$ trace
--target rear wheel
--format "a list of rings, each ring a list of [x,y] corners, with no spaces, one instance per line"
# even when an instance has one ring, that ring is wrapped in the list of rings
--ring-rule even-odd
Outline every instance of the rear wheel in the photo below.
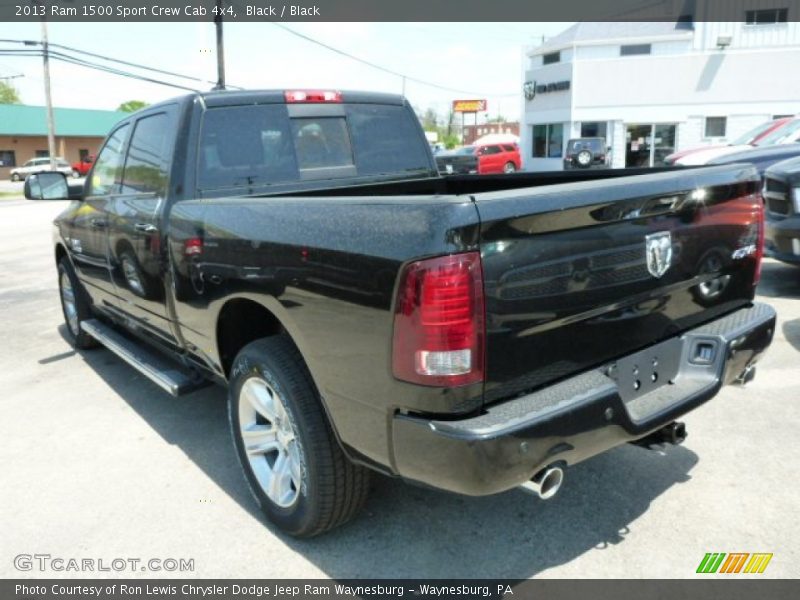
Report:
[[[228,404],[230,424],[237,454],[252,492],[265,515],[283,531],[299,537],[311,537],[344,523],[353,517],[364,503],[368,490],[368,471],[348,460],[337,443],[313,383],[298,351],[290,339],[282,334],[250,343],[241,350],[232,364]]]
[[[81,177],[81,175],[79,171],[75,169],[73,169],[72,172],[72,177],[77,179]]]
[[[503,168],[503,172],[507,174],[516,172],[516,167],[514,163],[510,161],[505,164]]]
[[[13,173],[11,176],[11,181],[15,182],[19,182],[21,178],[19,174],[17,173]]]
[[[91,318],[91,310],[89,301],[68,259],[64,256],[58,264],[59,289],[63,315],[65,320],[67,336],[74,347],[82,349],[86,349],[98,346],[98,342],[83,330],[80,325],[83,321]]]

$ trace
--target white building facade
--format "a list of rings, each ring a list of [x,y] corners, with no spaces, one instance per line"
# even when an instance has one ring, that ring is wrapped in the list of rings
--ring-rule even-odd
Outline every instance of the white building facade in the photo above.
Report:
[[[731,143],[750,129],[772,118],[800,114],[800,25],[796,5],[758,2],[756,10],[747,6],[747,0],[731,0],[741,4],[742,22],[681,22],[579,23],[538,47],[527,50],[520,142],[524,170],[561,170],[566,143],[571,137],[605,137],[613,167],[654,166],[674,151],[697,146]]]

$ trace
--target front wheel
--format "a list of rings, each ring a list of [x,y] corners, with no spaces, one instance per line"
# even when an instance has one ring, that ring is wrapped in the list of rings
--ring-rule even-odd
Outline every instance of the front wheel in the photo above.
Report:
[[[298,350],[287,336],[279,335],[253,342],[244,347],[234,360],[229,388],[229,419],[236,452],[251,490],[265,515],[281,529],[294,536],[309,537],[322,533],[351,519],[364,503],[368,490],[368,471],[363,467],[351,463],[340,448],[329,424],[318,394]]]
[[[68,259],[64,256],[58,264],[59,289],[63,315],[65,320],[67,336],[74,347],[81,349],[86,349],[98,346],[98,342],[81,328],[81,322],[91,318],[91,311],[89,301]]]
[[[81,177],[81,173],[78,170],[74,169],[72,171],[72,177],[76,179]]]
[[[13,173],[10,178],[12,182],[19,182],[21,179],[20,175],[17,173]]]
[[[516,167],[514,163],[509,161],[504,165],[503,172],[507,174],[513,173],[516,172]]]

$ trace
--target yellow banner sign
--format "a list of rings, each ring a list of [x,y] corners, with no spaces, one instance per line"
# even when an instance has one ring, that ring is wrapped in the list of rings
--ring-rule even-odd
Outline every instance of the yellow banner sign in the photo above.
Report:
[[[487,101],[484,99],[478,99],[474,100],[453,100],[453,112],[485,112],[487,109]]]

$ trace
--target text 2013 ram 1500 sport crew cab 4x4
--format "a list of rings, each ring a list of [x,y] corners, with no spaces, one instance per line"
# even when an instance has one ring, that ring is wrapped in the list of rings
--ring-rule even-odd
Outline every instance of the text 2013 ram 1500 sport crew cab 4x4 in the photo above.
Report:
[[[83,187],[55,222],[55,256],[66,328],[76,347],[87,348],[99,342],[174,395],[212,380],[227,386],[231,433],[247,480],[263,511],[282,529],[300,537],[318,534],[351,518],[365,499],[370,469],[467,496],[493,494],[524,484],[546,499],[559,489],[564,468],[625,442],[683,439],[679,417],[712,398],[723,385],[747,376],[772,339],[776,315],[768,305],[753,303],[763,249],[763,212],[758,174],[748,164],[631,174],[613,170],[440,177],[417,118],[403,97],[370,93],[317,91],[196,93],[146,108],[121,121],[108,136]],[[47,173],[28,178],[25,195],[35,200],[68,196],[68,183],[61,174]]]

